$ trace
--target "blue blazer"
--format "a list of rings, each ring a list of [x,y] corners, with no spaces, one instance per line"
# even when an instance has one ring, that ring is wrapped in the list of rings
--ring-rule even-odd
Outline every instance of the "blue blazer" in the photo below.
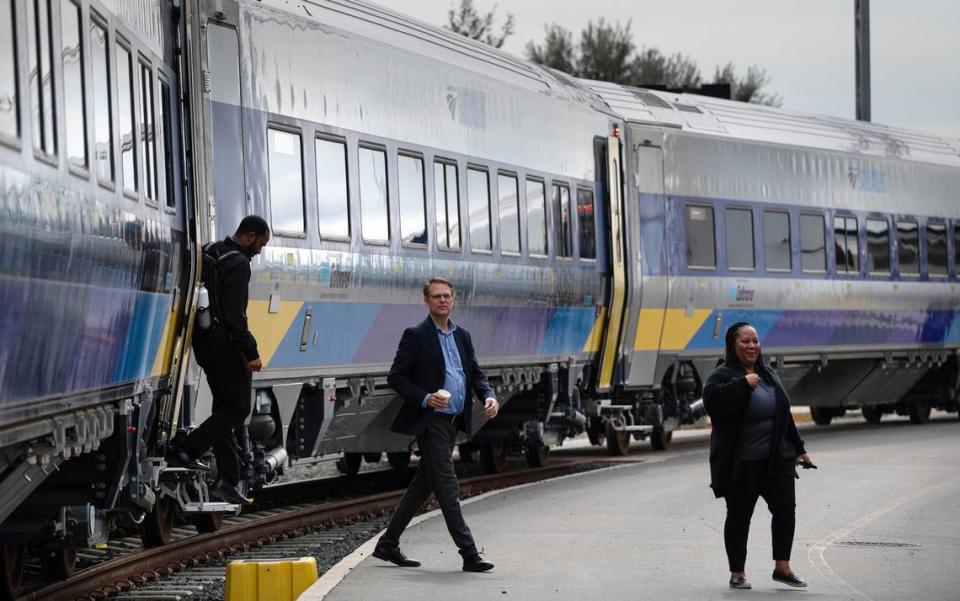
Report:
[[[418,325],[409,327],[404,331],[388,376],[388,384],[403,398],[403,403],[391,427],[392,431],[402,434],[418,436],[424,432],[434,410],[430,408],[423,408],[421,404],[425,396],[443,387],[446,367],[435,322],[429,316]],[[472,402],[471,389],[480,400],[496,396],[477,361],[469,331],[458,325],[454,337],[464,370],[467,397],[463,405],[462,428],[470,437],[472,429]]]

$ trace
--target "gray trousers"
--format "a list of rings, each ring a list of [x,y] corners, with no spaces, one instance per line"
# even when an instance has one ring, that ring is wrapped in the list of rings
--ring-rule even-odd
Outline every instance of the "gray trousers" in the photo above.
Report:
[[[459,486],[452,459],[452,453],[458,428],[448,415],[437,414],[432,417],[425,432],[416,438],[421,455],[415,475],[402,498],[379,544],[391,547],[398,547],[400,537],[411,520],[432,492],[436,497],[444,517],[447,528],[461,555],[468,556],[476,554],[476,547],[472,535],[463,518],[459,501]]]

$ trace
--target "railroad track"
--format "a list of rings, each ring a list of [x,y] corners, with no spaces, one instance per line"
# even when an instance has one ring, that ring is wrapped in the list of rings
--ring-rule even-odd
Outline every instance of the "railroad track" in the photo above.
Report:
[[[72,577],[26,593],[20,600],[72,601],[104,598],[112,596],[142,599],[222,598],[223,560],[236,558],[253,559],[260,557],[296,557],[320,554],[318,563],[322,572],[382,528],[399,500],[409,476],[395,473],[387,476],[400,484],[395,490],[338,501],[303,502],[309,486],[299,483],[275,487],[263,496],[269,499],[260,510],[225,519],[217,532],[194,534],[192,528],[175,529],[170,543],[156,548],[138,548],[135,539],[117,541],[129,550],[78,572]],[[495,490],[606,466],[611,462],[598,458],[581,458],[553,462],[547,467],[463,478],[460,482],[462,498]],[[296,499],[294,504],[284,504],[284,497]]]

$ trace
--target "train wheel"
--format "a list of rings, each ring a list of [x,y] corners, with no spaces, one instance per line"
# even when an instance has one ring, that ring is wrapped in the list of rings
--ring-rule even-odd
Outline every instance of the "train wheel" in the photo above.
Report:
[[[223,518],[222,514],[214,513],[209,513],[207,514],[199,514],[194,517],[194,524],[199,534],[200,533],[212,533],[218,531],[222,526],[223,522]]]
[[[828,407],[810,407],[810,412],[812,420],[818,425],[823,426],[827,426],[831,423],[833,416],[832,408]]]
[[[586,432],[590,443],[594,446],[601,446],[604,442],[604,422],[598,419],[590,418],[587,425]]]
[[[883,416],[883,410],[879,407],[872,407],[868,406],[861,409],[862,415],[866,422],[873,424],[879,424]]]
[[[911,403],[909,410],[909,415],[911,423],[916,424],[924,424],[928,422],[931,412],[931,408],[928,402],[924,400],[918,400]]]
[[[661,428],[655,428],[650,437],[651,446],[653,450],[660,451],[667,450],[671,446],[672,440],[672,431],[667,432]]]
[[[607,451],[609,455],[620,456],[626,455],[629,449],[630,441],[630,434],[627,432],[621,432],[616,430],[616,425],[611,421],[606,422],[606,441]]]
[[[19,595],[19,590],[21,586],[25,555],[25,547],[21,545],[9,544],[0,544],[0,598],[7,600],[11,600],[16,599]]]
[[[359,471],[364,454],[352,452],[345,452],[342,457],[337,460],[336,465],[339,472],[346,475],[356,475]]]
[[[401,451],[399,452],[387,452],[387,459],[390,466],[396,468],[404,468],[409,465],[411,457],[411,451]]]
[[[172,539],[172,532],[176,523],[178,505],[175,500],[167,496],[158,498],[151,512],[146,515],[140,525],[141,539],[145,547],[154,547],[168,544]]]
[[[366,463],[375,464],[380,462],[382,457],[382,453],[378,452],[369,452],[367,453],[363,453],[363,458]]]
[[[539,445],[528,445],[525,450],[527,465],[532,468],[545,467],[549,462],[549,453],[550,449],[548,445],[543,444]]]
[[[472,463],[477,461],[478,452],[477,451],[477,447],[471,443],[463,443],[458,446],[458,451],[461,463]]]
[[[483,471],[488,474],[496,474],[506,472],[507,462],[507,448],[504,441],[482,443],[480,446],[480,458]]]
[[[71,577],[75,574],[76,566],[77,548],[59,548],[61,549],[43,550],[41,556],[41,561],[44,574],[47,580],[53,581],[64,580]]]

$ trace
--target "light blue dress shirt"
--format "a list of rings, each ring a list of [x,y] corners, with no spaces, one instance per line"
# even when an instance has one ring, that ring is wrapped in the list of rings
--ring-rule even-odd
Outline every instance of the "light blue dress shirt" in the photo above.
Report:
[[[437,326],[437,332],[445,364],[444,389],[451,393],[446,409],[435,409],[434,412],[456,415],[461,413],[465,405],[466,391],[465,376],[458,348],[454,336],[456,326],[452,321],[448,321],[449,330],[445,333]],[[433,391],[425,396],[422,402],[422,407],[427,408],[427,399]]]

